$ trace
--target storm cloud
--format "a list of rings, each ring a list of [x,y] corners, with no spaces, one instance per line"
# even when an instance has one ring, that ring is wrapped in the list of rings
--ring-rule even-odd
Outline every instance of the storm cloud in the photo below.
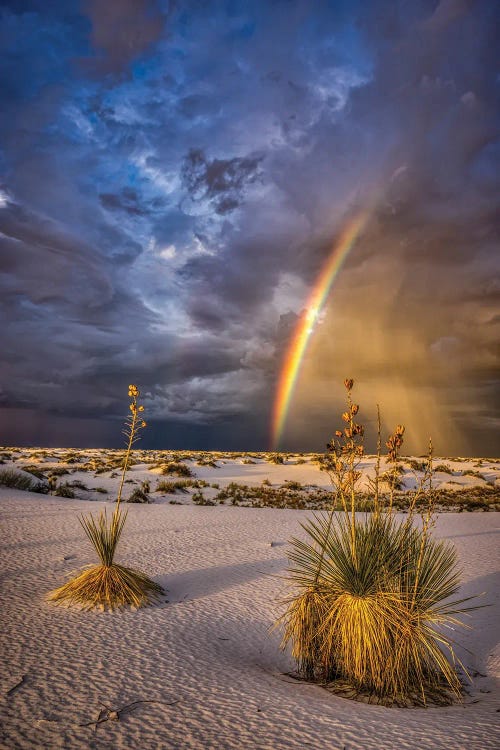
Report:
[[[344,376],[354,377],[371,440],[375,405],[380,403],[386,424],[407,423],[407,450],[424,453],[431,433],[438,453],[498,454],[500,417],[498,155],[497,8],[486,0],[418,0],[414,2],[237,2],[230,5],[157,2],[53,2],[45,8],[30,1],[3,3],[0,17],[2,121],[0,127],[0,265],[2,442],[110,444],[124,410],[127,384],[136,381],[144,394],[151,428],[143,434],[145,446],[267,449],[277,381],[285,352],[320,271],[354,216],[366,218],[318,321],[306,353],[283,436],[283,448],[321,450],[336,426]]]

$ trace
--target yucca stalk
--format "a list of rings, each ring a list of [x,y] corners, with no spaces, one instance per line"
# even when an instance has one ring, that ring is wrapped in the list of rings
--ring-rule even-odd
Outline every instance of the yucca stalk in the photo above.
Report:
[[[381,435],[381,420],[379,403],[377,406],[377,447],[376,456],[377,454],[375,469],[375,478],[373,482],[373,511],[377,516],[380,512],[380,473],[381,451],[381,446],[382,442]]]
[[[139,436],[139,431],[147,425],[138,415],[145,409],[136,402],[140,394],[136,385],[130,385],[128,394],[132,400],[129,407],[131,413],[126,421],[124,432],[127,440],[127,446],[115,509],[109,522],[105,508],[95,519],[92,515],[79,517],[79,521],[98,556],[102,564],[90,568],[51,593],[49,599],[56,602],[74,603],[89,609],[96,607],[115,609],[127,605],[137,608],[151,603],[163,594],[163,588],[142,573],[115,563],[114,559],[117,546],[121,537],[128,512],[122,512],[120,505],[126,473],[129,466],[132,446]]]
[[[410,501],[410,513],[402,521],[393,514],[394,481],[390,484],[388,501],[385,505],[379,493],[381,432],[379,410],[376,473],[372,483],[374,512],[360,517],[356,512],[357,457],[362,454],[363,429],[352,421],[359,408],[351,400],[352,380],[346,380],[348,410],[341,417],[350,425],[342,431],[337,430],[324,463],[337,492],[347,492],[351,503],[343,502],[344,512],[315,515],[302,525],[306,539],[291,539],[289,578],[294,590],[285,601],[286,609],[276,624],[283,627],[282,649],[290,642],[300,677],[328,684],[334,690],[349,689],[351,696],[361,693],[386,705],[426,704],[429,700],[447,703],[460,696],[462,688],[457,667],[466,672],[454,653],[453,643],[443,629],[462,625],[459,615],[477,607],[467,604],[471,598],[456,599],[460,581],[454,548],[449,542],[433,540],[431,532],[435,520],[432,487],[432,442],[423,482]],[[389,449],[389,458],[396,466],[405,428],[399,425],[386,444]],[[420,527],[414,524],[415,498],[421,496],[425,483],[428,501]]]
[[[126,475],[130,462],[130,456],[133,444],[139,439],[139,431],[148,425],[139,415],[144,411],[144,406],[138,404],[138,398],[140,393],[136,385],[129,385],[128,395],[132,400],[129,406],[130,413],[126,420],[123,432],[127,442],[126,452],[123,463],[121,479],[118,492],[116,509],[118,509],[121,501],[123,487]]]

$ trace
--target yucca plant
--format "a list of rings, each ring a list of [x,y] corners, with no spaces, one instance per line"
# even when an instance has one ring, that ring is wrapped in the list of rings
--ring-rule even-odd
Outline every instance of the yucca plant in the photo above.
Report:
[[[124,432],[127,440],[127,448],[123,462],[121,479],[115,508],[109,522],[106,511],[101,511],[97,518],[91,515],[78,518],[100,560],[101,564],[83,571],[75,578],[49,594],[49,601],[73,603],[89,609],[96,607],[113,609],[129,605],[137,608],[151,603],[163,594],[161,586],[142,573],[114,562],[115,552],[122,533],[128,511],[122,512],[120,506],[126,473],[130,463],[130,456],[133,444],[138,440],[140,430],[147,426],[141,415],[145,408],[137,402],[140,393],[136,385],[130,385],[128,395],[132,399],[129,407],[130,413],[126,421]]]
[[[282,647],[290,643],[300,676],[352,696],[363,694],[371,700],[387,704],[406,705],[410,703],[449,702],[460,695],[462,687],[456,666],[464,668],[454,654],[453,643],[443,629],[460,625],[459,614],[475,607],[464,606],[468,599],[451,599],[457,594],[460,580],[455,551],[451,543],[433,540],[431,533],[433,522],[432,479],[432,445],[427,463],[428,503],[419,527],[414,521],[416,499],[423,493],[422,487],[411,497],[408,516],[402,521],[393,514],[393,487],[386,498],[379,491],[380,449],[380,428],[371,513],[356,514],[356,486],[361,473],[356,469],[362,454],[363,427],[353,422],[359,407],[351,401],[352,380],[345,380],[349,406],[342,416],[347,425],[343,431],[338,430],[323,463],[333,482],[336,501],[340,498],[344,512],[317,515],[302,525],[307,538],[291,540],[289,579],[295,589],[285,601],[286,611],[276,623],[284,628]],[[402,444],[404,428],[399,425],[387,442],[392,464],[397,465],[398,451]]]

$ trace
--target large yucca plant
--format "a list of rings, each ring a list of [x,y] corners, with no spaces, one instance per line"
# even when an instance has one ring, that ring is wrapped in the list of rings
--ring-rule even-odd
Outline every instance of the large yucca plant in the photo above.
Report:
[[[414,523],[415,497],[410,504],[410,511],[405,520],[396,519],[392,511],[393,488],[385,499],[379,494],[378,475],[373,484],[374,492],[372,513],[356,515],[356,484],[359,478],[356,467],[362,452],[360,448],[363,429],[352,421],[359,408],[351,400],[352,380],[347,380],[348,410],[343,416],[348,425],[343,432],[337,431],[325,463],[334,483],[336,500],[340,496],[345,512],[317,515],[302,525],[307,538],[291,540],[289,579],[295,589],[286,600],[286,611],[277,623],[284,627],[282,647],[290,643],[300,676],[355,695],[363,694],[374,700],[388,704],[425,703],[429,700],[448,702],[461,694],[461,683],[455,667],[461,666],[454,654],[453,642],[445,630],[461,624],[458,615],[473,607],[464,607],[465,599],[451,599],[457,594],[460,579],[454,547],[449,543],[432,539],[432,490],[429,496],[429,505],[419,526]],[[388,444],[391,460],[396,463],[404,429],[399,425]],[[429,478],[433,474],[429,458]]]
[[[139,437],[139,431],[147,425],[140,415],[144,408],[136,403],[140,393],[136,385],[129,385],[129,396],[132,400],[129,407],[130,413],[127,419],[124,431],[127,441],[127,448],[123,463],[121,479],[115,508],[109,523],[106,510],[102,511],[96,519],[91,515],[78,518],[102,564],[86,569],[76,577],[49,594],[50,601],[73,603],[89,609],[97,607],[114,609],[128,605],[138,608],[147,605],[163,594],[163,588],[142,573],[114,562],[115,553],[127,516],[127,512],[122,512],[120,505],[126,473],[129,466],[132,447]]]

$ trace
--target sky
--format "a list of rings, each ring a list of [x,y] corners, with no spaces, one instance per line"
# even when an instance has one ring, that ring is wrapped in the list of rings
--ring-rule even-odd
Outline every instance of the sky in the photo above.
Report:
[[[377,403],[381,408],[384,432],[405,423],[405,451],[421,455],[431,435],[437,455],[500,456],[499,158],[498,4],[491,0],[264,0],[260,1],[14,0],[0,3],[0,429],[1,445],[121,446],[121,423],[128,410],[127,385],[138,384],[148,423],[141,442],[143,448],[322,451],[338,425],[344,398],[343,378],[352,377],[360,421],[367,426],[367,449],[372,449]],[[305,314],[312,322],[277,444],[272,445],[272,414],[287,353]],[[311,293],[347,228],[360,216],[364,219],[320,310],[308,310]]]

